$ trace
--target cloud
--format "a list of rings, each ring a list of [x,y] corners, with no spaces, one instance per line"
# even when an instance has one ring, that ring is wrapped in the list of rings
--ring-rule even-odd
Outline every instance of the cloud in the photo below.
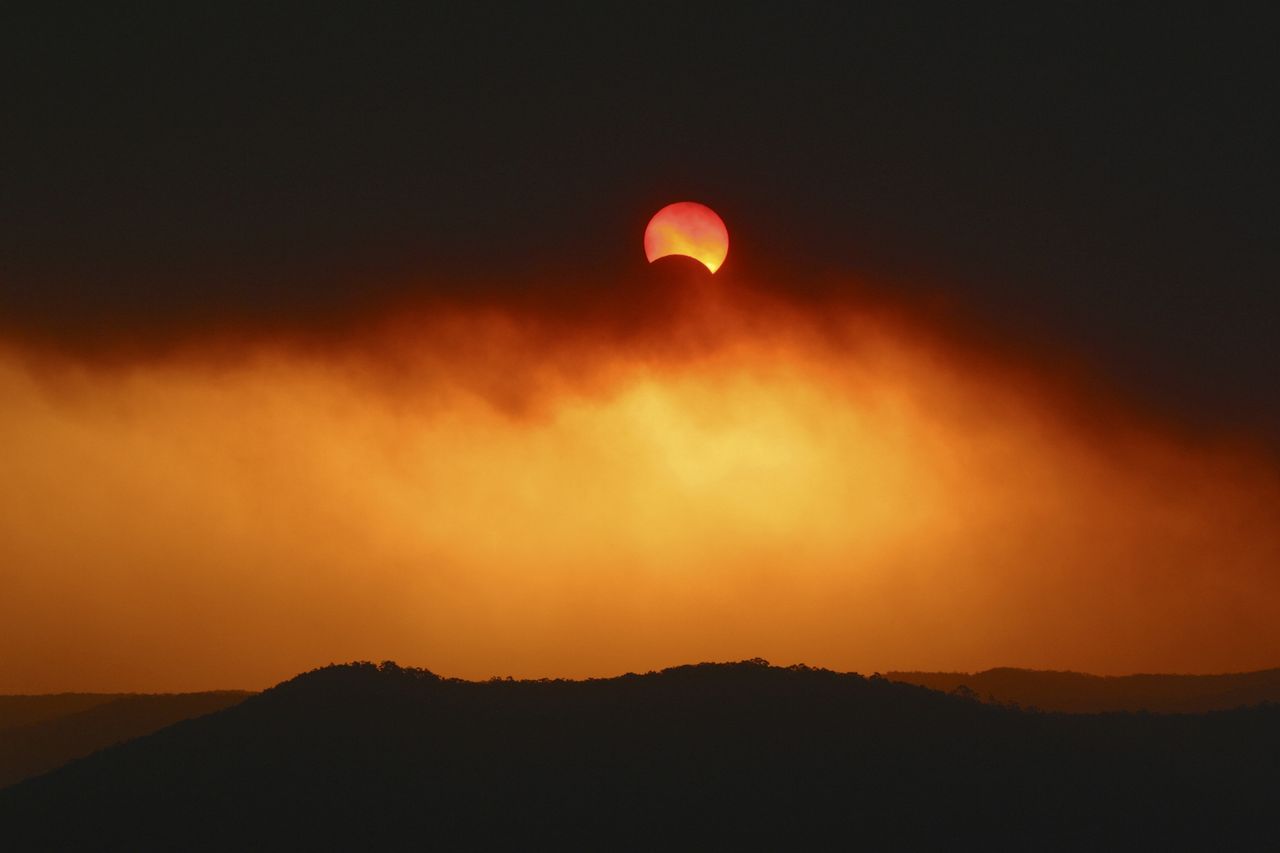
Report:
[[[6,591],[0,614],[12,639],[0,653],[3,690],[251,688],[327,660],[393,657],[461,676],[606,674],[682,661],[752,656],[854,669],[977,669],[1003,664],[1099,671],[1244,669],[1274,664],[1265,654],[1277,644],[1280,479],[1265,450],[1222,434],[1192,434],[1051,371],[946,334],[891,308],[789,300],[723,276],[688,279],[679,267],[628,283],[609,283],[411,303],[343,326],[187,337],[162,350],[111,359],[58,356],[10,347],[0,359],[0,432],[6,490],[0,501],[0,564]]]

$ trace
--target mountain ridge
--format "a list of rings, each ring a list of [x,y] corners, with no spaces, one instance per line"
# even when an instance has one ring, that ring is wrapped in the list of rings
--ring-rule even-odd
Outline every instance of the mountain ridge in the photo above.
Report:
[[[1144,710],[1159,713],[1199,713],[1280,701],[1280,668],[1234,673],[1208,674],[1168,674],[1150,673],[1104,676],[1066,670],[1039,670],[1011,667],[999,667],[972,673],[894,671],[883,673],[887,678],[947,692],[966,687],[979,697],[990,701],[1036,707],[1045,710],[1086,713]]]
[[[0,819],[10,838],[60,848],[203,849],[293,847],[550,846],[776,848],[838,840],[931,850],[972,837],[992,846],[1080,849],[1119,844],[1252,849],[1269,834],[1274,805],[1280,801],[1280,709],[1268,707],[1188,715],[1034,713],[974,701],[883,678],[748,661],[731,664],[701,664],[606,679],[468,682],[388,663],[331,665],[300,675],[219,712],[183,722],[0,791]]]
[[[210,691],[184,694],[107,694],[100,702],[101,694],[74,694],[75,701],[37,707],[39,703],[22,703],[31,706],[9,716],[20,723],[0,728],[0,789],[29,777],[53,770],[69,762],[115,744],[147,735],[182,720],[214,712],[235,704],[251,694],[243,691]],[[71,711],[51,716],[55,708],[60,711]]]

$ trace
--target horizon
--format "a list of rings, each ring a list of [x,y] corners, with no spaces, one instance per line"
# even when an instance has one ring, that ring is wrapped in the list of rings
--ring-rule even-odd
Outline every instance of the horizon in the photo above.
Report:
[[[680,663],[645,669],[571,677],[530,675],[518,677],[503,673],[480,676],[461,676],[438,671],[428,666],[405,664],[392,660],[363,660],[333,661],[301,670],[260,687],[236,686],[208,687],[178,691],[90,690],[64,690],[45,692],[34,692],[17,690],[0,692],[0,697],[30,697],[72,695],[151,696],[176,696],[195,693],[242,693],[253,695],[286,683],[296,678],[327,669],[357,666],[372,666],[380,669],[389,663],[398,669],[425,672],[445,680],[478,683],[497,681],[528,681],[535,682],[558,681],[578,682],[608,680],[637,675],[650,675],[688,667],[755,664],[778,669],[799,669],[868,678],[880,676],[894,681],[893,676],[975,676],[1003,672],[1027,673],[1041,675],[1072,675],[1098,679],[1168,678],[1205,679],[1255,675],[1280,671],[1280,665],[1252,670],[1221,672],[1142,672],[1103,674],[1071,670],[1052,670],[1000,665],[969,671],[925,670],[840,670],[802,662],[780,663],[754,657],[735,660],[714,660]]]

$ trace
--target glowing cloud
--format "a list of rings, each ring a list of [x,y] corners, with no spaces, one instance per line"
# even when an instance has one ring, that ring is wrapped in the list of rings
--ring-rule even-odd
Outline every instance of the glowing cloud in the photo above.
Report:
[[[456,675],[595,676],[689,661],[754,656],[847,669],[979,669],[999,664],[1101,671],[1238,670],[1271,666],[1280,643],[1280,484],[1268,463],[1230,444],[1187,443],[1132,420],[1087,417],[999,372],[865,316],[824,317],[722,308],[681,318],[655,339],[622,345],[560,337],[550,344],[518,316],[466,311],[400,319],[370,335],[366,348],[245,347],[234,360],[182,355],[121,369],[39,368],[0,351],[0,589],[0,690],[181,689],[263,685],[329,660],[395,658]]]

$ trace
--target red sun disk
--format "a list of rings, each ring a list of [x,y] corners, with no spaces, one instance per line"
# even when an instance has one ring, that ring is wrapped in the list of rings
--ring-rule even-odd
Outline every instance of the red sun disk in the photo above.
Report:
[[[710,208],[700,203],[687,201],[670,204],[658,211],[649,222],[644,235],[645,254],[649,263],[671,255],[683,255],[699,261],[713,274],[719,269],[728,254],[728,234],[723,220]]]

